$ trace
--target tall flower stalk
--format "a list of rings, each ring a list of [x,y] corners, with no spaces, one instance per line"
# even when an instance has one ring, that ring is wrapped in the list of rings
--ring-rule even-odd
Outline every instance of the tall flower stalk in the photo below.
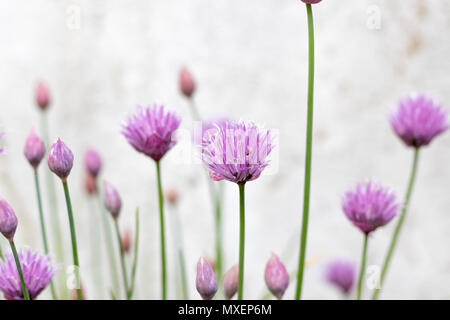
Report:
[[[313,110],[314,88],[314,66],[315,62],[314,49],[314,29],[313,14],[311,4],[320,2],[320,0],[313,1],[301,0],[306,3],[308,27],[308,49],[309,53],[308,60],[308,84],[307,107],[307,117],[306,140],[305,162],[304,185],[303,205],[302,222],[300,242],[300,248],[297,278],[297,284],[295,296],[297,300],[301,299],[303,281],[305,262],[307,240],[307,236],[309,216],[310,189],[311,183],[312,146],[313,124]]]
[[[73,166],[73,159],[74,159],[72,151],[59,139],[51,146],[48,156],[48,165],[51,171],[57,175],[61,180],[65,197],[68,216],[71,237],[73,261],[75,269],[76,291],[78,300],[82,300],[83,298],[81,286],[78,254],[76,234],[75,225],[71,201],[67,179]]]
[[[145,108],[139,107],[135,115],[128,118],[127,122],[123,125],[122,132],[127,140],[137,151],[142,153],[149,157],[155,161],[159,207],[160,229],[161,259],[161,294],[164,301],[167,297],[167,280],[166,259],[165,236],[164,213],[164,205],[162,189],[160,161],[164,156],[176,143],[174,133],[179,126],[181,119],[174,113],[165,111],[163,106],[155,106]]]
[[[413,149],[413,158],[412,167],[406,192],[404,203],[383,264],[380,276],[379,287],[375,289],[371,299],[378,299],[382,286],[384,283],[388,268],[398,241],[399,235],[404,223],[405,218],[409,207],[418,169],[419,152],[422,147],[427,145],[438,135],[448,130],[449,126],[445,111],[430,98],[423,95],[412,95],[401,100],[397,111],[392,114],[390,121],[393,130],[405,145]]]

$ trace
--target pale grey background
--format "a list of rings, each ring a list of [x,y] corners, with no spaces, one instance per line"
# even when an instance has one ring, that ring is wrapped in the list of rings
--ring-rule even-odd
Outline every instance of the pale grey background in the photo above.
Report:
[[[288,252],[282,258],[293,272],[297,261],[302,195],[306,106],[307,38],[305,7],[299,0],[83,1],[2,1],[0,5],[0,124],[6,135],[1,142],[8,152],[0,157],[0,195],[11,203],[20,219],[16,242],[21,246],[27,244],[42,250],[31,170],[22,155],[23,141],[31,127],[39,128],[38,113],[33,100],[35,82],[44,79],[50,86],[54,102],[50,111],[52,140],[60,136],[75,152],[75,164],[70,179],[80,244],[82,269],[88,298],[96,297],[89,271],[92,266],[88,207],[82,187],[83,154],[88,145],[101,151],[105,164],[102,176],[117,186],[123,198],[122,227],[133,227],[134,207],[141,206],[142,236],[138,280],[138,298],[159,299],[159,241],[154,164],[134,151],[119,133],[120,124],[137,104],[164,103],[183,117],[182,129],[186,132],[192,127],[187,101],[180,96],[177,85],[179,67],[186,65],[192,70],[198,85],[196,101],[203,116],[225,115],[255,121],[280,132],[273,172],[247,185],[246,298],[259,298],[264,292],[263,271],[271,252]],[[403,198],[412,159],[412,151],[403,146],[391,131],[386,117],[399,98],[411,92],[423,92],[432,95],[445,106],[450,104],[449,55],[450,2],[435,0],[326,0],[314,7],[317,57],[311,215],[307,256],[315,261],[306,271],[304,298],[340,298],[339,293],[322,282],[323,267],[330,259],[343,257],[359,263],[363,235],[346,220],[340,209],[340,194],[360,180],[374,178],[391,187]],[[448,134],[437,139],[421,155],[418,178],[408,218],[383,293],[383,298],[450,298],[449,210],[450,138]],[[189,276],[191,297],[199,298],[194,287],[195,265],[200,255],[213,255],[213,225],[206,181],[200,164],[192,162],[190,156],[179,162],[179,152],[190,144],[186,135],[163,162],[163,184],[176,187],[181,195],[180,208]],[[237,262],[238,240],[237,186],[227,183],[225,218],[226,268]],[[369,245],[368,264],[381,263],[393,228],[393,224],[374,233]],[[65,231],[67,261],[71,261],[68,229],[62,191],[58,188],[61,220]],[[169,276],[174,275],[173,243],[169,234]],[[374,30],[371,21],[378,18],[376,10],[380,13],[380,27]],[[285,298],[292,298],[295,286],[292,282]],[[176,298],[172,277],[169,297]]]

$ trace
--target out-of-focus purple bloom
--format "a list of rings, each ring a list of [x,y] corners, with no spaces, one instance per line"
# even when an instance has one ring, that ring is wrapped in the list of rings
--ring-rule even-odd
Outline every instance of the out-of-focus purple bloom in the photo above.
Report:
[[[20,250],[18,254],[26,286],[31,299],[36,298],[46,287],[50,282],[57,270],[57,268],[51,266],[50,258],[47,256],[43,256],[28,248]],[[8,252],[5,256],[5,261],[0,261],[0,289],[3,293],[6,300],[22,300],[24,299],[19,276],[14,258],[12,252]]]
[[[98,190],[97,185],[97,179],[88,172],[85,172],[84,181],[84,186],[87,193],[87,194],[91,195],[96,194]]]
[[[16,230],[17,229],[18,221],[17,217],[14,211],[10,205],[3,199],[0,199],[0,232],[9,240],[13,238]]]
[[[325,277],[326,281],[338,287],[344,294],[348,294],[353,287],[355,279],[355,267],[352,263],[344,261],[337,260],[327,265],[325,272]]]
[[[37,168],[39,165],[45,154],[45,147],[43,141],[35,134],[34,130],[31,130],[26,140],[24,150],[24,154],[30,164],[33,168]]]
[[[114,187],[110,184],[106,182],[104,182],[104,196],[105,206],[110,213],[113,217],[115,219],[117,219],[120,213],[122,202],[121,204],[121,200],[120,196],[115,187]]]
[[[194,92],[195,90],[195,83],[192,75],[186,67],[182,67],[179,74],[179,86],[181,91],[186,97],[190,98]]]
[[[212,267],[208,261],[203,257],[201,257],[198,262],[197,267],[196,284],[196,288],[203,300],[211,300],[214,296],[218,289],[218,285],[216,276]]]
[[[223,286],[226,299],[232,299],[232,298],[236,293],[238,289],[238,273],[239,275],[238,265],[236,264],[225,273],[223,281]]]
[[[93,149],[88,149],[85,154],[85,165],[86,169],[93,177],[97,177],[101,169],[102,165],[102,161],[100,156],[98,152]]]
[[[155,105],[154,106],[145,108],[139,106],[135,114],[129,117],[127,121],[122,128],[122,133],[131,145],[138,151],[150,157],[156,161],[158,161],[177,143],[173,136],[175,131],[179,126],[181,119],[173,112],[165,112],[164,107]]]
[[[40,80],[37,84],[36,88],[35,95],[36,102],[40,109],[45,110],[47,109],[49,105],[51,100],[49,91],[45,83],[41,81]]]
[[[383,226],[389,222],[396,214],[400,206],[396,202],[395,195],[386,188],[378,184],[369,181],[361,184],[357,184],[356,188],[347,192],[342,199],[342,208],[347,217],[352,221],[354,225],[367,234],[373,231],[378,227]]]
[[[62,140],[58,138],[56,142],[51,145],[49,152],[47,161],[49,166],[50,170],[62,179],[66,179],[70,173],[71,169],[72,169],[74,157],[72,152]]]
[[[130,252],[132,242],[131,237],[131,233],[130,229],[126,229],[126,230],[122,232],[120,236],[122,248],[124,253],[129,253],[129,250]]]
[[[217,126],[216,130],[208,130],[205,134],[202,149],[202,159],[209,171],[211,177],[215,180],[223,179],[240,184],[257,179],[268,164],[268,156],[272,149],[272,142],[269,130],[260,130],[255,124],[240,122],[228,121],[221,126]]]
[[[442,107],[434,103],[432,99],[424,95],[408,96],[400,101],[398,109],[391,115],[390,120],[391,125],[394,131],[407,146],[416,147],[416,148],[427,145],[431,142],[434,137],[446,131],[450,127],[447,121],[446,113]]]
[[[269,260],[266,265],[265,272],[265,281],[268,288],[274,296],[280,299],[284,294],[289,284],[289,275],[284,265],[280,260],[277,255],[273,254]]]

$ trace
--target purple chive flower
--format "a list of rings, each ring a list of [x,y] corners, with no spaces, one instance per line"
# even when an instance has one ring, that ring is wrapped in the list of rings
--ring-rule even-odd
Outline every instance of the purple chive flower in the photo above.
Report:
[[[181,91],[187,98],[191,97],[195,90],[195,83],[192,75],[186,67],[182,67],[179,74],[179,86]]]
[[[16,215],[14,211],[10,205],[3,199],[0,199],[0,232],[9,240],[13,239],[18,224],[18,220]]]
[[[232,299],[232,298],[236,293],[238,289],[238,273],[239,275],[238,265],[236,264],[225,273],[223,281],[223,286],[226,299]]]
[[[284,294],[289,284],[289,275],[284,265],[280,260],[277,255],[272,253],[271,257],[266,265],[265,274],[265,281],[268,288],[274,296],[280,299]]]
[[[120,213],[122,202],[121,204],[121,200],[120,196],[115,187],[114,187],[110,184],[106,182],[104,182],[104,196],[105,206],[106,208],[110,213],[114,219],[117,219]]]
[[[24,150],[24,154],[31,166],[36,169],[39,165],[45,154],[45,147],[43,141],[35,134],[34,130],[31,130],[26,140]]]
[[[386,188],[378,184],[371,182],[367,182],[362,184],[358,184],[355,189],[347,192],[342,199],[342,208],[348,219],[352,221],[354,225],[367,234],[373,231],[378,227],[383,226],[393,219],[397,212],[400,206],[396,202],[395,195]]]
[[[307,4],[316,4],[322,1],[323,0],[300,0],[303,2]]]
[[[217,126],[217,130],[208,130],[205,135],[202,150],[202,159],[209,171],[211,177],[215,180],[220,180],[222,179],[241,184],[258,178],[264,169],[269,163],[267,158],[272,149],[272,142],[269,130],[260,130],[255,124],[240,122],[228,121],[221,126]]]
[[[325,280],[331,284],[337,287],[345,294],[349,294],[354,285],[355,277],[355,266],[351,263],[343,261],[338,260],[331,263],[326,267],[325,272]]]
[[[46,287],[50,282],[57,270],[57,268],[51,266],[50,259],[48,256],[43,256],[28,248],[20,250],[18,254],[24,277],[25,283],[31,299],[36,298]],[[19,276],[14,258],[12,252],[8,252],[5,256],[5,261],[0,261],[0,289],[3,293],[6,300],[24,300]]]
[[[100,156],[98,152],[93,149],[88,149],[85,154],[85,165],[86,169],[93,177],[97,177],[101,169],[102,165],[102,161]]]
[[[45,110],[47,109],[50,103],[50,94],[48,89],[45,83],[41,81],[39,82],[38,82],[36,87],[35,96],[36,102],[40,109]]]
[[[390,122],[393,129],[400,139],[408,146],[419,148],[419,147],[427,145],[431,142],[434,137],[446,131],[450,127],[447,121],[446,113],[441,106],[439,106],[430,98],[424,95],[408,96],[401,100],[398,109],[390,116]]]
[[[71,169],[72,169],[74,157],[72,152],[63,141],[58,138],[56,142],[51,145],[47,160],[50,170],[62,179],[66,179],[70,173]]]
[[[214,296],[218,289],[218,285],[216,276],[212,267],[208,261],[203,257],[201,257],[198,262],[197,267],[196,284],[196,288],[199,293],[204,300],[211,300]]]
[[[131,145],[138,151],[152,158],[153,160],[158,161],[176,144],[176,142],[173,136],[174,132],[179,126],[181,119],[173,112],[166,112],[163,106],[158,106],[155,104],[154,106],[145,108],[139,106],[135,114],[128,118],[127,122],[123,125],[122,133]]]

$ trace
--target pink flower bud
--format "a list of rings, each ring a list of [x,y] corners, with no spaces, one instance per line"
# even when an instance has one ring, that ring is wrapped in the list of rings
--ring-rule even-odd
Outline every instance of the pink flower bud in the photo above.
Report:
[[[121,235],[121,242],[124,253],[129,253],[129,252],[131,248],[131,231],[128,229],[126,229]]]
[[[197,290],[201,296],[205,300],[211,300],[214,296],[218,289],[217,279],[212,267],[207,260],[203,257],[201,257],[198,262],[197,267],[196,286]]]
[[[66,179],[70,173],[71,169],[72,169],[74,157],[72,152],[63,141],[58,138],[56,142],[51,145],[47,160],[50,170],[62,179]]]
[[[106,182],[104,182],[104,199],[106,208],[111,214],[114,219],[117,219],[120,213],[121,207],[121,199],[116,189],[110,184]]]
[[[33,168],[37,168],[43,158],[45,154],[45,147],[43,141],[35,134],[34,130],[31,130],[26,140],[24,150],[24,154],[30,164]]]
[[[176,189],[174,188],[167,188],[165,192],[165,197],[167,201],[171,204],[176,204],[178,200],[178,193]]]
[[[180,71],[179,78],[179,83],[181,92],[187,97],[190,98],[194,92],[195,90],[195,83],[191,74],[186,67],[182,67]]]
[[[93,177],[97,177],[101,169],[102,165],[102,161],[100,156],[98,152],[92,149],[88,149],[85,154],[85,165],[86,169]]]
[[[14,211],[10,205],[4,200],[0,198],[0,232],[9,240],[13,238],[18,224],[17,216],[16,216]]]
[[[36,87],[35,96],[37,105],[43,110],[47,109],[50,103],[50,94],[48,89],[44,82],[38,82],[37,86]]]
[[[223,286],[226,299],[232,299],[232,298],[236,293],[238,289],[238,275],[239,271],[238,269],[238,265],[236,264],[225,273],[223,282]]]
[[[285,267],[278,257],[273,253],[266,266],[265,273],[265,281],[267,286],[271,293],[279,299],[282,297],[287,288],[289,284],[289,275]]]
[[[91,195],[96,194],[98,190],[97,186],[97,182],[96,178],[92,176],[89,172],[87,172],[85,173],[84,186],[87,193],[87,194]]]

